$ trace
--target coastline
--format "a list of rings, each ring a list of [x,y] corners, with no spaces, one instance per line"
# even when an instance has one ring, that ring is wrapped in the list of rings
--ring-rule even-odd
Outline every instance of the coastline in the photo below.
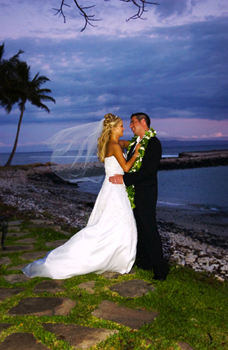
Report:
[[[80,191],[77,184],[69,184],[60,180],[52,171],[51,163],[37,164],[19,166],[14,166],[6,168],[0,166],[0,204],[6,204],[15,208],[4,214],[10,219],[16,215],[21,217],[43,219],[51,216],[58,225],[79,228],[83,228],[86,224],[97,196],[96,194]],[[158,203],[157,210],[157,218],[159,230],[161,235],[166,258],[178,264],[191,267],[198,271],[205,271],[212,272],[222,281],[228,278],[228,256],[227,252],[228,244],[228,220],[227,213],[219,212],[209,212],[200,210],[200,208],[188,209],[176,207],[172,207]],[[176,161],[172,158],[172,163]]]
[[[52,170],[53,163],[38,163],[6,167],[0,166],[0,196],[0,200],[10,205],[24,202],[16,200],[22,193],[24,197],[29,193],[35,198],[36,193],[43,192],[47,195],[63,196],[67,200],[73,200],[76,205],[76,210],[83,203],[82,207],[92,207],[97,195],[92,193],[86,192],[79,188],[77,184],[71,184],[62,180],[55,175]],[[228,220],[227,213],[217,211],[205,210],[196,206],[191,208],[185,208],[177,206],[168,206],[158,202],[157,209],[157,220],[163,223],[169,223],[183,229],[197,231],[203,231],[213,235],[222,236],[225,240],[228,236]],[[160,164],[159,170],[186,169],[198,167],[218,166],[228,166],[228,150],[212,150],[210,151],[182,152],[178,157],[162,158]],[[91,164],[91,169],[99,169],[103,168],[103,164],[95,162]],[[63,171],[70,165],[64,164],[54,166]],[[24,204],[22,209],[28,210],[29,206]],[[80,215],[76,214],[76,216],[84,216],[80,209]],[[76,166],[81,167],[79,162]],[[40,208],[43,205],[41,200]],[[88,214],[86,209],[86,216]]]
[[[209,151],[205,151],[185,152],[179,153],[179,157],[172,157],[162,158],[159,165],[159,170],[185,169],[194,168],[205,167],[224,166],[228,166],[228,150],[211,150]]]

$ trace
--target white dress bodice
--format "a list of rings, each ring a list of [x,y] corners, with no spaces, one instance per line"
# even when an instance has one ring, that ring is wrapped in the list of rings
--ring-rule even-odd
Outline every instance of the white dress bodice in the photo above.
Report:
[[[119,174],[123,175],[124,173],[124,172],[122,168],[117,160],[114,156],[109,156],[111,157],[106,157],[104,163],[105,167],[105,171],[106,177],[113,176],[111,175]]]

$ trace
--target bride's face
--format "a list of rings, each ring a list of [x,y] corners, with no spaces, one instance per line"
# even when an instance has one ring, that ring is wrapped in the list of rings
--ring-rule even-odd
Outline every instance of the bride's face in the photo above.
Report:
[[[117,135],[120,137],[123,136],[124,127],[123,125],[123,121],[121,120],[114,129],[114,132],[118,134]]]

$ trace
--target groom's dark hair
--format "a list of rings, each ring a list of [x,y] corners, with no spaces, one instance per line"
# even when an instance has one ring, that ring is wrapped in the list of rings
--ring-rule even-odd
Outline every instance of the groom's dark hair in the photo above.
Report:
[[[149,116],[145,113],[135,113],[131,115],[131,117],[132,119],[135,115],[138,121],[142,121],[140,120],[145,119],[146,123],[149,129],[150,127],[150,120]]]

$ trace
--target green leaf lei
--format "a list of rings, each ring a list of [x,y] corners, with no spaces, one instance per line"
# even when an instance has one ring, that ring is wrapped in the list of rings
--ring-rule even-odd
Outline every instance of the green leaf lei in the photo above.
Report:
[[[146,131],[143,137],[140,142],[141,145],[138,151],[140,153],[137,157],[135,162],[132,167],[129,171],[129,173],[136,172],[141,168],[143,158],[145,154],[146,149],[148,145],[149,140],[153,137],[156,136],[156,132],[152,127],[147,131]],[[132,209],[135,208],[134,199],[135,194],[135,190],[134,185],[131,185],[126,187],[126,189],[130,202]],[[138,137],[136,134],[129,143],[127,150],[127,152],[128,152],[136,141]]]

